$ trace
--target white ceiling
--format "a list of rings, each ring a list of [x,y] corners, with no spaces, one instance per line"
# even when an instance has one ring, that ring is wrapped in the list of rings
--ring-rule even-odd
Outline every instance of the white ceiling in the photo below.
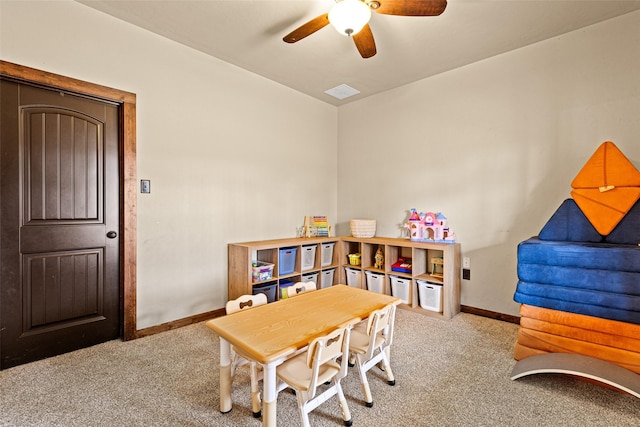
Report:
[[[228,62],[336,106],[400,86],[608,19],[640,9],[640,1],[588,0],[450,0],[444,14],[434,17],[400,17],[373,13],[370,23],[377,47],[377,55],[368,59],[361,59],[352,40],[339,34],[330,25],[294,44],[282,42],[283,36],[304,23],[329,11],[335,0],[77,0],[88,6]],[[326,95],[324,91],[344,83],[360,91],[358,95],[342,100]]]

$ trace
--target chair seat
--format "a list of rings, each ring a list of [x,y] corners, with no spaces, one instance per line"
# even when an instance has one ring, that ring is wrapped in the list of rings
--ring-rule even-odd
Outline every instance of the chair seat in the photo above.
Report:
[[[351,331],[350,340],[350,351],[357,353],[362,354],[366,353],[369,347],[370,341],[370,337],[366,333],[366,332],[359,329],[355,329]],[[381,345],[385,338],[381,336],[377,336],[375,340],[375,346],[373,346],[377,348]]]
[[[277,376],[283,381],[294,388],[301,390],[307,390],[310,384],[312,377],[312,369],[308,368],[307,363],[307,353],[305,352],[288,360],[278,367],[277,372]],[[329,380],[340,371],[340,366],[337,362],[330,361],[321,366],[318,373],[318,383],[323,383]]]

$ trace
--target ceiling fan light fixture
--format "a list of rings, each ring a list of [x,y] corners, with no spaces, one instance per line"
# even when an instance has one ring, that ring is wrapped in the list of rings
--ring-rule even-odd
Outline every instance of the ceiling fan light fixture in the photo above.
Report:
[[[369,6],[360,0],[342,0],[332,7],[328,14],[328,19],[332,26],[341,34],[347,36],[352,36],[360,31],[369,21],[371,17],[371,11]]]

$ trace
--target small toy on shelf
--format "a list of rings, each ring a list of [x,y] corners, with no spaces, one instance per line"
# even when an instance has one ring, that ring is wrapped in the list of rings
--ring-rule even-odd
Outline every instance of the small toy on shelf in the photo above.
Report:
[[[392,271],[399,272],[407,273],[411,273],[412,271],[412,258],[400,257],[396,263],[392,264]]]
[[[331,227],[328,223],[328,220],[326,216],[305,216],[302,234],[302,237],[331,237],[330,233]]]
[[[444,260],[442,256],[438,256],[440,257],[433,257],[431,260],[432,268],[431,275],[435,277],[443,278],[443,272]]]
[[[410,216],[408,220],[403,226],[409,230],[410,240],[415,241],[449,243],[455,243],[455,235],[447,225],[447,218],[441,213],[427,212],[418,214],[415,208],[412,208]]]
[[[354,253],[352,254],[348,254],[349,264],[355,266],[359,266],[360,264],[361,258],[361,254],[359,253]]]
[[[377,250],[374,258],[375,260],[374,268],[381,269],[385,268],[384,267],[384,255],[382,249],[379,247]]]

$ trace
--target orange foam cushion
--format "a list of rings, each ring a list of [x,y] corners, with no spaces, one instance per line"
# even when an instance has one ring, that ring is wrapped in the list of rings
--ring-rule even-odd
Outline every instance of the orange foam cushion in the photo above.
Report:
[[[538,307],[522,304],[520,308],[521,320],[516,344],[514,348],[514,359],[519,360],[534,355],[552,352],[575,353],[599,358],[619,365],[640,374],[640,325]]]
[[[521,327],[518,332],[517,340],[514,349],[514,359],[519,360],[536,354],[553,353],[573,353],[593,357],[613,363],[640,374],[640,353],[610,347],[574,339],[527,329]]]
[[[571,184],[574,189],[571,194],[576,203],[597,231],[603,235],[608,235],[636,202],[640,197],[640,173],[613,142],[608,141],[601,144],[579,172]]]
[[[607,319],[586,315],[545,308],[526,304],[520,304],[520,314],[522,318],[526,318],[535,319],[551,323],[573,327],[578,327],[587,330],[596,331],[618,336],[632,338],[640,340],[640,324],[637,324]],[[640,346],[637,350],[640,351]]]

